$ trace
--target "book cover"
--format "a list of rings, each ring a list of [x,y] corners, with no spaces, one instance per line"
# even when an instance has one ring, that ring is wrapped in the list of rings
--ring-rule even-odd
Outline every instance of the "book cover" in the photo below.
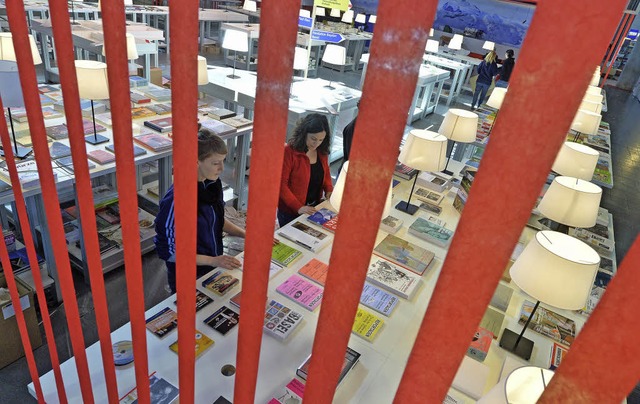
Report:
[[[47,127],[45,129],[47,136],[55,140],[67,139],[69,134],[67,126],[64,124],[58,124],[60,125],[55,125]]]
[[[423,202],[418,205],[419,209],[423,210],[429,213],[430,214],[438,215],[442,212],[442,208],[439,206],[426,202]],[[454,208],[455,206],[455,199],[454,201]]]
[[[316,253],[318,252],[330,244],[331,238],[328,234],[313,228],[299,221],[296,221],[291,224],[283,227],[278,230],[278,235],[279,235],[303,247],[308,250]]]
[[[435,256],[434,253],[424,248],[420,247],[400,238],[390,234],[388,235],[375,247],[374,252],[396,264],[412,271],[420,275],[424,274],[427,268]]]
[[[35,160],[27,160],[25,161],[17,162],[16,166],[20,183],[23,189],[30,188],[39,185],[39,177]],[[8,184],[11,184],[11,180],[6,161],[0,161],[0,178]],[[54,174],[54,180],[58,177],[54,171]]]
[[[240,291],[237,293],[229,299],[230,304],[234,305],[235,307],[240,308],[241,297],[242,291]]]
[[[26,109],[22,107],[18,107],[16,108],[11,108],[11,119],[19,123],[23,123],[28,121]]]
[[[490,331],[494,336],[495,340],[500,333],[505,316],[505,314],[496,310],[492,307],[488,307],[480,322],[479,326]]]
[[[411,299],[418,287],[420,282],[420,277],[413,273],[407,271],[383,259],[374,258],[370,264],[367,274],[367,280],[372,283],[388,291],[406,299]]]
[[[150,134],[138,135],[133,138],[135,142],[152,151],[157,152],[168,150],[172,149],[172,140],[159,134],[149,133]]]
[[[138,76],[130,76],[129,79],[130,87],[133,88],[148,86],[148,81],[146,78]]]
[[[138,93],[132,92],[130,93],[131,101],[134,103],[139,104],[150,103],[151,99],[148,97]]]
[[[115,161],[115,155],[104,150],[94,150],[87,152],[87,157],[91,160],[97,163],[102,165],[110,163]]]
[[[39,84],[38,87],[38,91],[42,94],[46,94],[48,93],[60,91],[60,88],[56,87],[52,85],[44,84]]]
[[[154,116],[158,115],[155,112],[145,107],[135,107],[131,109],[132,119],[139,119]],[[152,127],[152,129],[156,129],[154,128]]]
[[[171,104],[152,104],[145,107],[154,112],[158,115],[170,114],[171,112]]]
[[[467,355],[481,362],[483,362],[486,357],[491,346],[491,343],[495,335],[490,331],[481,327],[479,327],[475,334],[467,351]]]
[[[172,117],[165,117],[167,118],[162,118],[148,121],[144,121],[144,125],[150,128],[159,132],[170,132],[172,129]],[[149,110],[149,112],[156,114]]]
[[[214,300],[199,290],[196,289],[196,312],[200,311],[202,309],[214,301]],[[175,300],[174,303],[177,307],[177,300]]]
[[[323,228],[333,233],[337,230],[338,219],[339,217],[337,214],[335,217],[329,220],[322,225]]]
[[[133,151],[134,157],[140,156],[141,155],[147,154],[147,150],[143,148],[133,145]],[[114,144],[110,144],[106,146],[105,145],[105,149],[115,154],[115,148]]]
[[[264,329],[266,333],[279,339],[284,340],[288,338],[302,321],[303,315],[280,303],[272,299],[266,306],[264,325]]]
[[[269,267],[269,279],[271,279],[281,272],[283,269],[283,267],[275,263],[271,259]],[[234,257],[240,261],[241,265],[238,269],[241,271],[244,271],[244,252],[242,252],[237,255]]]
[[[402,226],[404,222],[400,219],[393,216],[389,215],[381,221],[381,224],[380,229],[386,232],[391,234],[395,234]]]
[[[103,124],[111,126],[113,125],[111,114],[110,112],[104,112],[106,113],[97,114],[95,115],[95,119]]]
[[[453,237],[454,232],[431,221],[429,221],[419,216],[409,227],[408,232],[413,235],[436,245],[446,248],[450,243]]]
[[[436,192],[441,193],[445,191],[449,184],[449,180],[445,177],[430,172],[424,171],[419,174],[419,175],[415,183],[420,186]]]
[[[239,322],[239,314],[234,311],[226,306],[223,306],[215,312],[210,316],[205,319],[204,322],[206,324],[223,335],[225,335],[234,328]]]
[[[395,168],[394,172],[394,176],[395,175],[406,180],[411,180],[416,175],[418,171],[401,163],[398,161]]]
[[[214,345],[214,341],[206,335],[196,329],[195,334],[195,355],[197,359],[200,356],[209,348]],[[178,339],[169,346],[171,350],[177,354],[179,353],[178,344]]]
[[[244,128],[253,124],[253,121],[249,119],[239,116],[234,116],[236,117],[232,117],[226,118],[221,120],[222,122],[235,128],[238,129]]]
[[[444,198],[444,195],[424,188],[417,188],[414,192],[415,198],[421,201],[429,203],[435,205],[439,205]]]
[[[559,343],[570,346],[575,338],[576,332],[576,325],[574,321],[563,316],[544,307],[539,306],[528,326],[529,329],[548,337]],[[533,302],[525,301],[522,307],[519,318],[519,324],[524,325],[526,321],[530,316],[534,306]]]
[[[298,271],[299,274],[305,277],[310,280],[315,282],[324,287],[326,280],[328,273],[328,265],[320,261],[315,258],[313,258]]]
[[[305,386],[305,384],[294,378],[286,385],[283,391],[279,393],[266,404],[301,404],[303,399]]]
[[[510,303],[513,292],[513,289],[500,283],[499,283],[490,302],[490,305],[504,312],[506,312]]]
[[[345,357],[339,379],[339,385],[345,377],[358,362],[361,356],[361,354],[353,349],[348,346],[345,353]],[[311,355],[309,355],[296,371],[296,375],[305,381],[307,379],[309,368],[311,361]]]
[[[323,296],[323,289],[294,274],[277,287],[276,291],[287,297],[300,305],[310,311],[314,311],[320,304]]]
[[[202,127],[203,127],[211,131],[218,136],[223,137],[227,135],[236,133],[237,129],[234,127],[224,123],[220,121],[212,120],[201,120]]]
[[[51,144],[51,145],[49,149],[51,159],[56,159],[70,156],[71,154],[71,148],[68,146],[60,142],[56,141]]]
[[[358,308],[352,329],[352,332],[356,335],[370,342],[372,342],[375,337],[384,324],[384,320],[377,316],[361,308]]]
[[[222,270],[218,270],[206,279],[202,281],[202,286],[215,293],[218,295],[223,296],[234,287],[239,284],[239,280],[235,277],[229,272],[223,272]]]
[[[277,264],[284,267],[288,267],[298,259],[302,256],[302,253],[298,250],[282,242],[277,242],[272,248],[272,261]]]
[[[43,107],[42,109],[42,113],[45,120],[48,119],[62,118],[64,115],[60,112],[56,110],[52,107]]]
[[[94,125],[93,121],[89,120],[83,119],[83,131],[85,135],[95,134],[94,133]],[[96,133],[106,131],[106,127],[103,126],[96,122],[95,127]],[[66,122],[64,125],[66,126]]]
[[[146,319],[146,328],[157,336],[162,338],[163,337],[177,327],[177,313],[168,307],[166,307],[156,314]]]
[[[102,209],[96,210],[96,215],[101,219],[112,225],[118,224],[120,223],[120,219],[119,215],[114,214],[110,209],[104,208]]]
[[[207,116],[208,116],[216,120],[220,120],[229,118],[234,117],[236,116],[236,112],[223,108],[207,108],[206,111]]]
[[[149,97],[153,100],[160,102],[166,101],[170,101],[171,99],[171,91],[168,89],[158,88],[160,89],[151,88],[143,90],[143,94]]]
[[[337,216],[337,213],[325,208],[321,208],[313,214],[307,217],[309,221],[320,226]]]
[[[560,366],[561,362],[565,356],[568,352],[568,348],[559,344],[554,341],[551,353],[551,358],[550,369],[553,370]]]
[[[151,403],[156,403],[169,404],[178,402],[179,393],[179,389],[165,379],[158,376],[154,373],[149,377],[150,393],[152,399]],[[121,404],[137,404],[138,402],[137,389],[135,388],[122,397],[119,402]],[[154,401],[155,397],[159,398]]]
[[[360,299],[360,303],[367,307],[372,309],[385,316],[389,316],[398,303],[398,298],[390,294],[371,284],[365,283]]]

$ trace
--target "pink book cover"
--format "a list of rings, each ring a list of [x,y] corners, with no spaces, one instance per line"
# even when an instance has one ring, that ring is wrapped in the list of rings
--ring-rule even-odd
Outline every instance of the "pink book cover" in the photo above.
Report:
[[[315,285],[301,277],[294,274],[289,277],[284,283],[277,287],[277,291],[310,311],[312,311],[320,305],[323,294],[323,289],[320,287]]]
[[[302,275],[311,280],[323,286],[325,285],[327,275],[328,271],[328,265],[314,258],[302,267],[298,272]]]
[[[87,157],[95,162],[99,164],[106,164],[115,161],[115,155],[106,151],[102,150],[95,150],[87,153]]]
[[[84,134],[86,135],[93,134],[94,132],[93,120],[87,120],[83,119],[83,126]],[[105,127],[96,122],[96,132],[99,132],[106,131]]]

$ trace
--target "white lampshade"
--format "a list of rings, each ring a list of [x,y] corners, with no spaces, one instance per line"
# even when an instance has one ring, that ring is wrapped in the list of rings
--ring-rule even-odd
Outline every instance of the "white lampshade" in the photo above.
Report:
[[[513,404],[536,404],[538,400],[554,375],[554,371],[533,366],[524,366],[516,369],[508,376],[505,384],[506,402]]]
[[[584,97],[583,96],[583,100],[600,103],[602,103],[603,99],[604,98],[602,94],[592,94],[586,93]]]
[[[326,16],[326,9],[323,7],[316,7],[316,16]]]
[[[556,222],[574,227],[589,228],[595,226],[598,214],[602,193],[602,189],[593,183],[576,178],[564,176],[557,176],[553,181],[544,195],[538,206],[538,210],[546,217]]]
[[[331,205],[335,210],[339,212],[341,205],[341,203],[345,189],[345,185],[349,166],[349,161],[345,161],[342,167],[332,193],[329,199]],[[392,196],[392,185],[390,184],[386,199],[384,208],[380,220],[388,216],[391,210]]]
[[[296,47],[294,50],[294,55],[293,70],[306,70],[308,66],[308,52],[305,48]]]
[[[507,88],[495,87],[486,103],[486,105],[499,110],[500,109],[505,97],[507,90]]]
[[[17,63],[12,61],[0,61],[0,95],[4,108],[24,107],[24,103]]]
[[[463,36],[459,34],[454,34],[453,38],[449,41],[448,48],[454,50],[459,50],[462,48]]]
[[[239,52],[248,52],[248,33],[236,30],[228,29],[225,32],[223,41],[222,48]]]
[[[560,309],[575,310],[583,308],[590,293],[600,261],[598,253],[586,243],[565,234],[553,231],[539,231],[535,236],[526,246],[509,271],[511,277],[517,286],[530,296],[541,302]]]
[[[128,60],[134,60],[138,58],[139,56],[136,45],[135,38],[133,35],[134,34],[126,33],[127,59]],[[102,53],[103,56],[106,56],[105,50],[106,46],[103,46]]]
[[[311,18],[311,12],[308,10],[301,9],[299,12],[299,16],[309,18]]]
[[[124,5],[133,5],[133,0],[124,0]],[[101,9],[101,0],[98,0],[98,7],[100,11]],[[82,0],[73,0],[71,1],[80,2],[84,0]]]
[[[600,123],[602,116],[598,113],[588,111],[579,109],[577,112],[571,125],[571,129],[578,132],[592,135],[597,134]]]
[[[426,45],[425,51],[434,53],[438,53],[439,49],[439,42],[436,40],[428,39]]]
[[[427,130],[413,129],[408,134],[401,152],[398,159],[401,163],[418,170],[435,172],[444,170],[446,163],[447,138],[440,134]]]
[[[330,64],[337,65],[345,65],[346,61],[346,48],[338,45],[332,44],[327,44],[324,52],[322,57],[322,61]]]
[[[347,10],[342,16],[341,21],[349,24],[353,23],[354,16],[354,12],[351,10]]]
[[[598,71],[596,71],[592,77],[591,81],[590,82],[590,86],[598,86],[600,79],[600,72]]]
[[[371,24],[375,24],[377,21],[377,15],[370,15],[369,19],[369,23]]]
[[[362,23],[362,24],[366,23],[366,15],[364,14],[357,14],[355,18],[355,22]]]
[[[495,43],[491,41],[485,41],[482,48],[490,51],[495,49]]]
[[[601,114],[602,108],[602,103],[589,101],[583,99],[579,107],[579,110],[583,110],[591,112],[598,114]]]
[[[242,8],[245,10],[255,12],[257,11],[257,5],[256,1],[250,0],[245,0],[245,1]]]
[[[107,65],[101,62],[88,60],[76,60],[75,63],[79,94],[80,98],[94,100],[109,99],[109,91],[107,71]]]
[[[452,108],[448,110],[440,127],[438,133],[451,140],[464,143],[470,143],[475,141],[476,137],[479,117],[476,113],[461,109]]]
[[[562,146],[551,169],[555,172],[562,175],[581,179],[587,181],[592,179],[599,156],[599,152],[585,145],[572,142],[565,142]]]
[[[198,76],[197,74],[198,85],[205,85],[209,83],[208,73],[207,68],[207,61],[205,57],[198,55],[197,58],[197,70]]]
[[[586,94],[599,95],[603,94],[602,93],[602,90],[598,87],[591,85],[590,85],[587,87]]]
[[[429,37],[432,37],[434,34],[434,29],[432,28],[430,28],[429,33]]]
[[[338,9],[331,9],[330,14],[331,17],[334,17],[339,18],[340,16],[340,10]]]
[[[12,33],[8,32],[0,32],[0,60],[12,61],[16,62],[16,57],[12,39]],[[32,57],[35,65],[43,63],[41,58],[34,38],[32,35],[28,35],[31,48]]]

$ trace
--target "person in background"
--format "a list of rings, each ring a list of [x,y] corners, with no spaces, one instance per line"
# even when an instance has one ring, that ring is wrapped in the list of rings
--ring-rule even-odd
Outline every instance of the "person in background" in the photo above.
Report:
[[[476,109],[483,104],[486,94],[492,83],[494,76],[496,76],[498,72],[497,62],[496,64],[497,56],[495,52],[491,50],[477,68],[478,74],[476,85],[471,106],[472,109]]]
[[[349,160],[349,158],[354,132],[355,126],[357,119],[357,114],[353,119],[343,130],[343,161],[340,167],[339,173],[340,172],[344,163]],[[359,109],[360,100],[358,100],[357,106]]]
[[[219,177],[223,170],[227,149],[225,142],[218,136],[206,129],[200,128],[198,132],[198,155],[197,222],[196,226],[197,238],[196,265],[197,277],[201,277],[216,267],[228,269],[234,269],[240,267],[240,262],[234,257],[223,255],[222,231],[232,236],[245,237],[245,230],[224,219],[224,204],[221,179]],[[156,236],[154,240],[159,257],[166,262],[167,269],[168,283],[172,293],[176,293],[175,232],[174,189],[172,185],[160,202],[158,214],[155,221]]]
[[[505,54],[505,58],[499,71],[499,80],[496,81],[496,87],[500,87],[507,88],[509,80],[515,65],[514,52],[512,49],[508,49]]]
[[[325,198],[329,198],[333,189],[328,162],[328,158],[330,151],[330,129],[326,116],[319,114],[311,114],[298,121],[292,137],[285,147],[277,216],[281,227],[293,220],[301,214],[313,214],[317,210],[313,207]]]

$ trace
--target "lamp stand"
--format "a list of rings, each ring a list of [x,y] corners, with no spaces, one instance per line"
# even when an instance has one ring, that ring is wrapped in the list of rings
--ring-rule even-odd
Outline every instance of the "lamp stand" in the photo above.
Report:
[[[564,234],[568,234],[569,228],[570,227],[566,225],[559,222],[554,221],[550,219],[550,229]]]
[[[410,202],[417,180],[418,175],[419,177],[419,172],[417,172],[414,178],[414,180],[409,196],[408,200],[406,202],[402,201],[399,202],[395,207],[395,208],[408,214],[413,215],[416,213],[419,208],[415,205],[411,205]]]
[[[31,154],[33,150],[32,148],[19,146],[16,140],[13,120],[12,120],[10,108],[7,108],[11,128],[14,147],[14,153],[15,157],[22,159],[26,158],[27,156]],[[5,155],[4,150],[0,150],[0,155],[3,156]]]
[[[85,141],[90,144],[95,145],[108,142],[110,141],[107,137],[100,135],[97,134],[96,125],[95,119],[94,104],[93,100],[91,100],[92,116],[93,121],[94,135],[92,136],[87,136],[85,137]]]
[[[332,80],[331,79],[329,85],[326,85],[323,87],[331,90],[333,90],[336,88],[331,85],[332,84]]]
[[[237,57],[237,52],[238,51],[234,50],[234,58],[233,69],[233,73],[230,75],[225,76],[232,79],[237,79],[241,77],[236,75],[235,74]]]
[[[541,301],[537,301],[529,317],[525,323],[523,328],[519,335],[512,331],[505,328],[498,346],[528,361],[530,359],[534,344],[533,341],[522,337],[532,319]]]
[[[442,172],[450,176],[453,176],[453,172],[448,170],[447,169],[450,158],[453,153],[457,143],[458,142],[454,141],[453,144],[451,152],[447,158],[447,161],[444,169]]]

